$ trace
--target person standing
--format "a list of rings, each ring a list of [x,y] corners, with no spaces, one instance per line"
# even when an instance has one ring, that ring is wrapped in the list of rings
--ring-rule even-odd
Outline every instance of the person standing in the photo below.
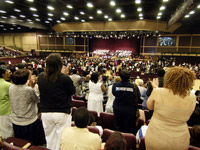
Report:
[[[27,82],[29,77],[29,71],[25,69],[18,69],[13,75],[12,80],[14,84],[10,86],[9,90],[9,94],[12,112],[11,113],[13,125],[14,133],[15,137],[27,140],[31,142],[35,145],[37,145],[41,144],[40,139],[40,134],[39,123],[37,115],[38,111],[37,106],[38,101],[39,103],[39,98],[37,95],[35,90],[31,87],[26,85]]]
[[[81,86],[81,79],[80,75],[77,74],[77,70],[75,69],[73,69],[72,72],[74,74],[70,75],[70,79],[71,78],[76,89],[76,91],[75,95],[76,95],[80,96],[81,88],[80,84]]]
[[[150,96],[147,101],[147,106],[149,110],[154,110],[154,112],[150,122],[148,128],[145,138],[146,149],[149,150],[188,150],[190,142],[190,136],[187,124],[187,121],[190,117],[195,108],[196,102],[196,96],[190,92],[193,86],[193,82],[195,78],[195,73],[190,70],[186,68],[178,67],[174,67],[169,69],[168,69],[164,77],[164,88],[159,88],[152,82],[154,88]]]
[[[39,105],[41,113],[42,121],[45,133],[45,135],[47,143],[47,148],[54,150],[59,150],[60,148],[60,139],[61,131],[66,127],[72,126],[71,125],[71,117],[72,99],[72,95],[75,94],[75,88],[72,81],[70,77],[61,73],[63,62],[59,53],[51,53],[47,58],[45,71],[39,75],[38,79],[38,83],[40,95],[40,103]]]
[[[135,99],[136,99],[136,92],[134,89],[134,84],[130,83],[129,80],[130,76],[130,72],[127,70],[122,70],[119,75],[122,81],[120,82],[114,83],[112,88],[112,92],[115,97],[115,99],[113,104],[113,108],[115,125],[116,130],[123,132],[136,134],[136,115],[137,107]],[[138,97],[140,97],[140,94],[138,89]]]
[[[10,114],[11,114],[11,109],[9,95],[9,88],[12,84],[11,83],[6,81],[4,78],[6,78],[7,72],[8,72],[6,66],[4,65],[0,65],[0,134],[4,140],[5,139],[8,137],[13,136],[13,131],[12,122]]]
[[[103,93],[107,91],[106,90],[103,84],[103,83],[98,82],[99,78],[99,76],[98,72],[93,72],[91,76],[91,81],[89,81],[89,89],[90,93],[89,91],[88,102],[88,110],[92,110],[97,112],[98,114],[99,117],[100,115],[100,113],[103,112]]]

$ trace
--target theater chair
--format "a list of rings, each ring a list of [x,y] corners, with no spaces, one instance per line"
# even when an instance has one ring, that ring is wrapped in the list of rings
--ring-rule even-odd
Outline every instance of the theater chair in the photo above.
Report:
[[[17,146],[12,145],[4,141],[3,144],[3,150],[28,150]]]
[[[99,130],[94,126],[87,126],[88,130],[93,133],[95,133],[99,135],[100,135]]]
[[[38,146],[32,146],[31,145],[30,150],[51,150],[49,149],[44,147]]]
[[[98,125],[99,123],[99,119],[98,115],[96,111],[88,110],[89,113],[93,114],[93,115],[95,119],[95,121]]]
[[[127,145],[126,150],[136,150],[136,139],[135,135],[128,133],[123,133],[121,132],[125,139],[126,139]],[[102,138],[103,142],[107,142],[106,141],[108,138],[114,131],[109,129],[105,129],[103,130],[103,134]]]
[[[101,112],[100,114],[100,118],[99,122],[103,129],[107,128],[113,130],[115,130],[114,123],[114,115],[109,113]]]
[[[82,106],[87,107],[87,105],[84,101],[80,100],[78,100],[72,99],[72,105],[73,107],[77,107],[78,108]]]
[[[81,97],[79,96],[73,95],[72,98],[76,100],[80,100]]]
[[[77,107],[72,107],[72,115],[71,113],[72,117],[72,121],[74,121],[74,114],[77,109]]]
[[[200,150],[200,148],[195,146],[192,146],[190,145],[188,150]]]
[[[27,148],[31,146],[31,142],[28,141],[23,139],[13,137],[9,137],[4,141],[8,143],[8,144],[13,143],[12,145],[15,146],[22,148]]]

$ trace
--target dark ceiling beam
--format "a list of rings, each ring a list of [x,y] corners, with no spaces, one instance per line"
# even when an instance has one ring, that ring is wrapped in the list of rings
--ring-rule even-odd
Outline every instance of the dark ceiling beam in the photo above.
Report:
[[[26,22],[24,21],[22,22],[17,19],[11,18],[13,19],[1,19],[0,17],[0,23],[4,23],[12,25],[18,25],[31,28],[40,29],[45,29],[43,30],[49,29],[47,27],[41,24],[35,23]]]
[[[101,21],[95,22],[84,22],[86,23],[71,22],[61,23],[56,25],[52,27],[53,30],[59,33],[68,32],[75,32],[94,31],[152,31],[165,32],[172,33],[182,25],[179,23],[174,24],[168,28],[166,31],[167,23],[168,22],[161,21],[147,20],[143,20],[135,21],[127,20],[125,21],[121,21],[103,22],[99,22]]]
[[[193,2],[194,4],[194,0],[185,0],[182,4],[178,6],[176,10],[169,20],[167,25],[167,29],[168,28],[172,25],[178,21],[189,11],[194,7]]]

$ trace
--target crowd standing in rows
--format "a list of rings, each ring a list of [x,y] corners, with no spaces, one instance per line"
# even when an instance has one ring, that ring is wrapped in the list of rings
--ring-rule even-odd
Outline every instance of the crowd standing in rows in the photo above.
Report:
[[[37,117],[37,106],[38,106],[44,128],[45,136],[47,143],[47,148],[55,150],[59,150],[60,146],[60,139],[64,139],[61,142],[61,149],[65,146],[65,137],[69,129],[64,128],[70,127],[72,118],[71,114],[72,104],[72,95],[80,96],[78,97],[88,103],[88,110],[94,110],[99,114],[104,111],[103,107],[105,103],[105,112],[114,114],[115,122],[115,127],[118,131],[136,134],[137,107],[137,103],[141,103],[144,110],[145,109],[155,110],[153,116],[147,131],[147,149],[161,149],[149,142],[152,136],[155,141],[164,135],[171,137],[171,135],[166,135],[163,130],[168,129],[169,133],[174,131],[171,126],[167,126],[163,119],[172,120],[172,127],[174,119],[172,117],[178,113],[179,119],[174,122],[180,126],[179,131],[172,139],[182,137],[177,143],[181,141],[187,141],[182,145],[183,149],[187,149],[189,142],[188,130],[186,131],[187,124],[186,123],[195,109],[196,101],[196,97],[190,93],[195,77],[195,71],[198,75],[199,65],[192,65],[187,63],[178,65],[183,67],[174,67],[171,69],[165,69],[176,65],[175,60],[159,60],[155,62],[151,60],[134,60],[126,58],[124,59],[108,59],[94,58],[86,59],[85,57],[75,58],[62,57],[58,54],[53,53],[48,56],[46,60],[42,59],[37,59],[25,58],[22,63],[16,66],[12,65],[7,66],[2,62],[0,65],[0,88],[2,92],[0,94],[0,107],[2,107],[0,114],[1,124],[0,133],[4,139],[13,135],[12,130],[16,137],[27,139],[37,145],[40,144],[37,140],[37,134],[40,134],[36,127],[38,122]],[[159,77],[146,85],[140,75],[151,74],[157,74]],[[174,142],[170,139],[166,137],[168,147],[173,146]],[[75,124],[79,128],[85,128],[85,125],[81,126],[75,119]],[[158,129],[162,132],[153,136],[153,131]],[[133,80],[132,75],[137,72],[139,73]],[[36,136],[29,137],[25,135],[34,134]],[[178,111],[171,108],[169,107],[178,107]],[[171,115],[169,117],[164,114],[167,112]],[[165,78],[163,78],[165,71],[167,71]],[[185,103],[190,103],[185,107]],[[164,111],[160,111],[162,106]],[[185,122],[181,125],[179,122]],[[165,88],[157,88],[155,87],[164,87]],[[86,114],[85,110],[81,110]],[[27,128],[26,132],[23,130]]]

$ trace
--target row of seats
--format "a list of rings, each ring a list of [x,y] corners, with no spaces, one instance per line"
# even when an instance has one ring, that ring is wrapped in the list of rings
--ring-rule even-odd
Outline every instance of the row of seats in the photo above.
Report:
[[[45,147],[37,146],[32,145],[29,141],[18,138],[10,137],[6,139],[3,143],[3,150],[28,150],[26,149],[33,150],[50,150],[46,148]]]
[[[30,142],[22,139],[12,137],[8,137],[3,143],[3,150],[24,150],[28,148],[31,150],[50,150],[46,148],[45,147],[37,146],[32,146]],[[135,135],[128,133],[122,133],[122,134],[126,140],[127,144],[126,150],[146,150],[145,145],[145,137],[141,138],[141,141],[139,145],[136,144],[136,139]],[[103,131],[102,142],[106,142],[108,138],[114,131],[115,130],[105,129]],[[89,131],[94,133],[99,134],[99,130],[93,126],[88,126]],[[200,148],[194,146],[190,146],[188,150],[200,150]],[[14,144],[9,144],[12,143]]]

